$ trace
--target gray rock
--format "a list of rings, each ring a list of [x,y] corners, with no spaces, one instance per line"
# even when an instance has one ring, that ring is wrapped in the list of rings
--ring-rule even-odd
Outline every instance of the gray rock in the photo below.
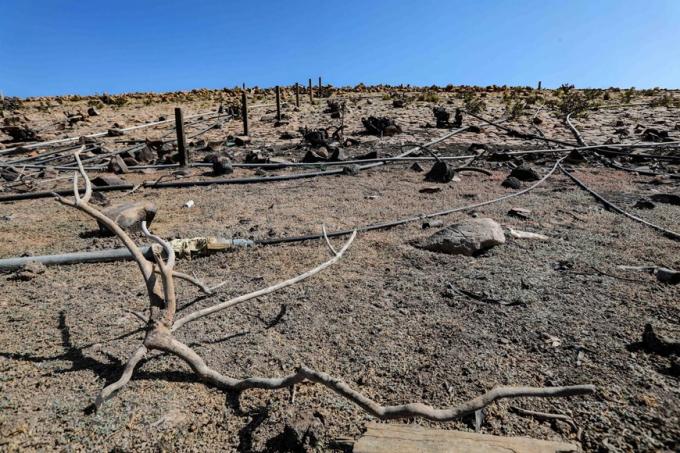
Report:
[[[105,215],[113,220],[122,228],[129,231],[137,231],[141,230],[141,222],[146,220],[148,228],[156,215],[157,209],[156,205],[150,201],[140,201],[138,202],[133,202],[120,205],[114,206],[103,211]],[[108,228],[98,221],[98,224],[101,232],[108,232]]]
[[[479,218],[464,221],[460,223],[454,224],[439,231],[427,238],[417,243],[416,246],[423,249],[439,253],[454,254],[461,254],[469,256],[497,245],[505,243],[505,238],[502,227],[492,219],[488,218]]]

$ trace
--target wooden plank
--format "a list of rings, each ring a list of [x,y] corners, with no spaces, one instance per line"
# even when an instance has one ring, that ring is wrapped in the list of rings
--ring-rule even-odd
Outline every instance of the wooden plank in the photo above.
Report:
[[[506,437],[449,430],[431,429],[409,425],[368,423],[366,432],[354,445],[353,452],[358,453],[473,453],[481,452],[500,453],[540,453],[579,452],[578,447],[569,443],[539,440],[526,437]]]

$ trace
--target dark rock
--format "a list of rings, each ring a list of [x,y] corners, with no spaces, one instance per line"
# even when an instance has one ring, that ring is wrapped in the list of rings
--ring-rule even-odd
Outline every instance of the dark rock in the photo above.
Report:
[[[377,117],[370,116],[370,117],[361,119],[362,123],[369,134],[380,136],[391,136],[402,132],[401,128],[393,121],[395,120],[385,117]]]
[[[123,160],[128,167],[132,167],[140,165],[139,164],[139,162],[134,158],[130,156],[125,156],[127,157],[123,157]]]
[[[233,173],[233,169],[232,165],[230,161],[227,157],[221,156],[217,156],[213,159],[212,163],[213,175],[224,175]]]
[[[120,177],[113,175],[102,175],[98,176],[91,181],[94,187],[98,187],[115,186],[128,184],[125,180]]]
[[[566,162],[573,165],[577,165],[586,162],[586,160],[582,153],[581,153],[577,150],[572,150],[568,155],[564,162]]]
[[[336,148],[331,155],[330,158],[331,161],[343,161],[348,160],[348,157],[342,148]]]
[[[427,250],[439,253],[452,254],[462,254],[467,256],[471,256],[494,246],[505,243],[505,238],[502,227],[492,219],[488,218],[478,218],[476,219],[470,219],[447,227],[437,232],[430,237],[416,243],[417,247]]]
[[[314,147],[327,146],[329,137],[327,131],[323,129],[307,130],[305,129],[303,132],[303,136],[306,141]]]
[[[244,146],[250,144],[252,140],[251,137],[247,136],[235,136],[234,138],[234,142],[236,146]]]
[[[642,139],[645,141],[660,142],[664,142],[669,140],[669,132],[654,128],[646,128],[642,134]]]
[[[324,148],[320,148],[318,151],[312,150],[307,151],[302,161],[302,162],[307,163],[323,162],[328,161],[328,154],[324,151],[319,151]]]
[[[378,158],[378,154],[377,151],[371,151],[367,153],[362,155],[357,156],[356,159],[359,160],[377,159]]]
[[[454,179],[455,174],[455,170],[449,166],[443,161],[437,161],[433,166],[429,172],[425,176],[425,180],[428,181],[447,183]]]
[[[87,114],[90,116],[99,116],[99,112],[97,111],[95,107],[89,107],[87,111]]]
[[[416,172],[423,172],[424,170],[422,166],[417,162],[416,162],[411,165],[410,169]]]
[[[436,128],[448,128],[449,126],[450,113],[442,107],[436,106],[433,109],[433,113],[435,117],[436,121]]]
[[[539,174],[533,169],[529,167],[524,166],[520,166],[513,169],[510,174],[510,177],[513,177],[521,181],[536,181],[540,179]]]
[[[676,206],[680,205],[680,195],[674,194],[661,193],[657,194],[650,195],[650,199],[655,202],[669,204]]]
[[[120,128],[110,128],[112,129],[108,129],[107,134],[110,137],[114,137],[121,136],[125,135],[125,131],[124,131]]]
[[[405,105],[405,101],[402,99],[394,99],[392,103],[392,106],[395,108],[403,108]]]
[[[153,162],[155,160],[156,156],[154,152],[148,146],[144,146],[143,148],[135,152],[135,159],[140,162],[149,163]]]
[[[255,150],[248,153],[245,158],[245,162],[248,163],[265,163],[269,162],[269,159],[265,156],[258,150]]]
[[[633,207],[639,209],[651,209],[655,208],[655,204],[650,200],[645,198],[642,198],[637,201]]]
[[[680,272],[667,268],[659,267],[655,269],[654,274],[659,282],[670,284],[674,285],[680,283]]]
[[[433,228],[443,226],[443,221],[439,220],[427,220],[423,222],[421,226],[423,230],[424,229]]]
[[[519,189],[521,188],[521,184],[520,180],[512,176],[508,176],[502,183],[502,186],[508,188],[515,189]]]
[[[117,156],[112,157],[108,165],[108,171],[118,174],[123,173],[128,173],[129,171],[128,166],[120,155],[115,155]]]
[[[17,142],[36,141],[41,140],[35,131],[25,126],[21,127],[17,126],[5,126],[0,128],[2,132],[10,136],[12,142]]]
[[[283,132],[282,132],[279,138],[282,139],[287,140],[294,139],[296,136],[296,134],[290,131],[285,131]]]

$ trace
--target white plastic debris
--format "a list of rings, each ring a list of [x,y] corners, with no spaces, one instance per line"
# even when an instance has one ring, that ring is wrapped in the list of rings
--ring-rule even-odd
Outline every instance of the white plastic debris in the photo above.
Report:
[[[185,209],[186,208],[192,208],[194,205],[194,201],[192,200],[190,200],[188,201],[184,204]]]

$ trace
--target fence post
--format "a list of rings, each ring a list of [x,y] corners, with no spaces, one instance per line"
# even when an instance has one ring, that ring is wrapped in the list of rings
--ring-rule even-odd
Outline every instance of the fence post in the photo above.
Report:
[[[300,104],[299,99],[299,83],[296,82],[295,87],[295,91],[296,107],[299,107]]]
[[[247,97],[245,91],[242,94],[242,115],[243,123],[244,135],[247,136],[249,135],[248,124]]]
[[[280,93],[280,88],[278,85],[275,88],[276,102],[276,115],[277,121],[281,122],[281,114]]]
[[[314,104],[313,93],[312,80],[310,77],[308,81],[308,86],[310,102],[312,104]]]
[[[187,148],[186,139],[184,130],[183,113],[180,107],[175,108],[176,132],[178,146],[179,158],[179,162],[182,167],[188,166],[190,162],[190,157]]]
[[[540,80],[538,83],[538,90],[541,90],[542,88],[542,83]]]

